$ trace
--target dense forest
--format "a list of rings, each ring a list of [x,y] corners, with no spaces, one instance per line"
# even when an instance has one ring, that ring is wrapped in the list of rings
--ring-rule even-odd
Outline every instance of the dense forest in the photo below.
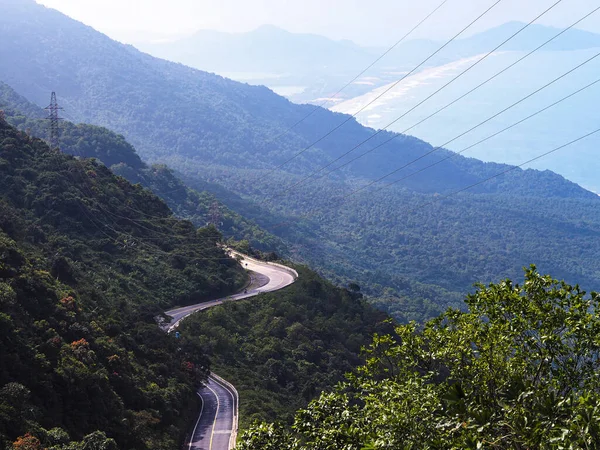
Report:
[[[265,251],[276,251],[281,254],[285,254],[285,246],[281,240],[259,228],[256,224],[246,219],[220,203],[211,192],[218,192],[222,194],[227,191],[218,185],[207,183],[200,184],[200,191],[188,188],[169,167],[163,164],[148,165],[141,160],[134,147],[127,142],[124,137],[105,128],[86,124],[74,124],[69,121],[60,121],[60,137],[61,151],[74,156],[86,158],[94,158],[106,165],[112,172],[125,178],[132,183],[139,183],[164,200],[177,217],[188,220],[198,226],[204,226],[212,220],[211,213],[216,209],[219,227],[225,238],[248,242],[254,248]],[[46,139],[48,135],[48,122],[43,110],[16,93],[10,86],[0,81],[0,109],[4,110],[6,119],[10,124],[35,137]]]
[[[46,106],[49,92],[57,91],[66,117],[107,127],[124,135],[146,161],[167,164],[184,177],[185,184],[199,191],[208,189],[231,210],[254,222],[257,230],[246,234],[255,246],[267,249],[287,248],[292,259],[306,263],[337,283],[358,282],[366,294],[379,297],[378,303],[400,320],[423,320],[438,314],[449,305],[461,305],[463,295],[477,281],[489,282],[518,276],[519,269],[532,263],[562,279],[600,289],[600,262],[598,258],[600,220],[599,197],[553,173],[518,169],[486,182],[482,182],[510,167],[456,156],[422,171],[426,167],[454,154],[442,149],[425,157],[433,149],[429,144],[413,137],[383,132],[330,168],[372,149],[371,153],[324,178],[314,177],[295,187],[314,170],[329,163],[372,136],[375,130],[363,127],[348,116],[307,105],[295,105],[264,87],[250,86],[145,55],[31,0],[12,0],[2,7],[0,37],[13,45],[0,49],[0,77],[35,104]],[[348,198],[349,194],[391,170],[423,158],[385,181],[400,180],[391,187],[375,192],[377,185]],[[308,149],[309,145],[339,125],[340,129]],[[475,188],[445,199],[446,195],[476,183]],[[270,170],[306,149],[278,171]],[[122,175],[131,176],[129,168],[120,168]]]
[[[240,450],[318,449],[322,450],[409,449],[595,449],[600,445],[600,390],[598,373],[600,369],[598,333],[600,329],[600,294],[587,294],[578,287],[540,275],[535,268],[529,268],[522,286],[508,280],[487,286],[479,285],[476,293],[467,296],[468,311],[450,310],[422,326],[412,323],[396,327],[395,335],[377,334],[365,353],[366,363],[330,392],[324,393],[306,408],[297,412],[293,427],[277,423],[256,425],[241,436]]]
[[[92,160],[80,160],[50,150],[45,144],[0,121],[0,351],[0,448],[15,442],[15,448],[98,449],[124,448],[173,449],[183,441],[197,408],[193,387],[206,375],[209,365],[205,354],[192,344],[183,346],[160,330],[155,321],[164,309],[236,291],[247,280],[244,271],[215,244],[221,238],[212,228],[196,230],[192,223],[175,219],[165,203],[140,186],[134,186]],[[147,223],[146,215],[162,218],[162,222]]]
[[[580,198],[551,197],[552,182],[540,187],[547,190],[549,197],[504,194],[490,195],[465,192],[448,198],[420,193],[405,189],[364,192],[351,199],[343,199],[348,189],[335,183],[316,183],[308,186],[300,193],[275,199],[274,214],[266,214],[259,204],[236,202],[235,208],[247,217],[254,218],[258,224],[289,242],[295,259],[307,262],[338,283],[357,282],[374,298],[378,305],[399,320],[425,320],[439,314],[448,306],[459,307],[465,295],[478,280],[497,281],[503,278],[517,278],[521,268],[535,262],[540,269],[572,282],[578,282],[600,290],[600,265],[596,256],[600,250],[600,199],[590,193]],[[292,183],[287,176],[275,176],[280,186]],[[267,181],[257,180],[257,189],[271,189]],[[511,176],[497,182],[511,185]],[[243,183],[231,177],[231,184]],[[193,181],[190,177],[185,179],[193,187]]]
[[[169,307],[202,301],[238,290],[247,279],[243,269],[216,245],[224,237],[212,226],[197,229],[190,221],[177,220],[164,202],[138,184],[133,185],[96,160],[77,158],[51,150],[44,143],[0,121],[0,371],[0,447],[18,450],[57,450],[172,449],[183,443],[199,407],[193,391],[213,367],[236,383],[241,395],[242,426],[248,427],[253,420],[292,420],[294,411],[343,379],[344,374],[361,364],[360,348],[368,344],[373,333],[391,331],[386,316],[366,303],[357,284],[341,290],[304,267],[298,267],[302,278],[285,291],[207,311],[182,323],[179,338],[164,333],[156,322]],[[244,240],[235,245],[260,256]]]
[[[356,284],[347,289],[334,287],[307,268],[298,267],[299,277],[294,284],[281,292],[266,294],[248,301],[226,304],[191,317],[185,321],[179,329],[184,339],[192,341],[194,347],[201,348],[210,359],[214,370],[235,385],[240,395],[240,428],[247,428],[254,420],[292,422],[294,411],[306,406],[310,400],[342,381],[345,374],[363,362],[360,353],[362,347],[368,345],[374,332],[388,332],[392,327],[385,321],[386,316],[367,304]]]
[[[19,450],[163,450],[181,447],[199,409],[195,390],[213,368],[236,385],[241,395],[242,449],[511,448],[597,448],[600,441],[599,294],[586,294],[571,282],[600,290],[600,198],[553,173],[519,169],[494,177],[510,167],[464,158],[442,149],[430,157],[431,145],[409,136],[380,133],[362,151],[394,140],[329,177],[304,178],[375,133],[347,116],[314,107],[293,104],[263,87],[252,87],[145,55],[31,0],[0,0],[0,40],[0,76],[25,97],[0,82],[0,105],[8,120],[0,122],[0,448]],[[159,326],[165,309],[220,297],[241,289],[248,275],[218,244],[231,238],[245,252],[256,246],[274,260],[281,251],[299,263],[306,262],[346,289],[337,287],[300,265],[301,279],[284,291],[216,308],[182,322],[179,336],[165,334]],[[57,91],[67,120],[61,124],[63,153],[48,149],[43,110],[51,91]],[[399,171],[394,186],[378,191],[367,186],[392,168],[397,168],[422,157],[409,171]],[[519,269],[533,263],[522,285],[515,284]],[[344,128],[308,148],[309,144],[337,126]],[[281,170],[270,170],[306,149]],[[401,324],[393,327],[385,311]],[[539,273],[553,273],[562,283]]]

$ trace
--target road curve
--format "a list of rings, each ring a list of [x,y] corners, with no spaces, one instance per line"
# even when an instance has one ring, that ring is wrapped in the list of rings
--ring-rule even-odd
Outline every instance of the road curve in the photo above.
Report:
[[[196,392],[202,400],[202,407],[189,442],[185,447],[189,450],[231,450],[235,445],[237,430],[238,404],[237,392],[232,385],[215,374],[211,374],[206,384]],[[255,296],[261,293],[277,291],[291,284],[296,280],[298,275],[294,270],[281,265],[259,261],[234,251],[230,251],[231,255],[238,258],[243,267],[250,271],[253,280],[247,291],[220,299],[167,311],[166,315],[170,316],[171,320],[165,327],[168,332],[174,331],[183,319],[196,312],[216,306],[228,301],[236,301]]]
[[[187,447],[191,450],[228,450],[234,447],[237,424],[237,393],[211,375],[205,385],[197,392],[202,402],[202,408]]]

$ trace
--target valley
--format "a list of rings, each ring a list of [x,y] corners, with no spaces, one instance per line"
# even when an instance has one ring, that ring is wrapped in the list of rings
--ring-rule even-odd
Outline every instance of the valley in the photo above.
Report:
[[[191,187],[199,191],[208,189],[231,210],[250,219],[285,245],[277,251],[311,265],[338,283],[357,282],[369,294],[381,299],[398,320],[430,318],[449,305],[458,305],[474,283],[519,276],[520,268],[534,260],[543,269],[567,280],[576,280],[597,287],[598,260],[595,256],[595,240],[584,246],[583,259],[573,254],[565,243],[597,234],[597,196],[553,173],[523,169],[480,185],[449,200],[448,206],[420,208],[437,198],[501,172],[504,166],[457,156],[373,194],[367,190],[345,202],[337,200],[387,174],[389,168],[399,168],[418,158],[411,171],[418,171],[450,153],[443,149],[428,157],[432,145],[413,137],[384,132],[371,139],[375,132],[344,115],[309,105],[296,105],[263,87],[245,85],[211,74],[150,57],[44,8],[24,2],[4,16],[4,37],[16,44],[2,53],[2,60],[13,62],[9,70],[0,66],[0,78],[31,102],[46,106],[49,89],[59,89],[61,103],[72,120],[104,126],[124,135],[147,163],[167,163]],[[366,150],[381,146],[368,156],[324,177],[307,177],[368,138]],[[41,51],[34,40],[23,41],[23,28],[14,26],[21,14],[32,14],[42,25],[26,33],[49,43]],[[551,209],[554,229],[576,234],[568,240],[551,235],[548,243],[541,227]],[[70,61],[41,69],[36,62],[68,53]],[[44,19],[47,15],[63,24],[63,33],[57,37]],[[582,224],[567,213],[573,207],[587,217]],[[403,205],[400,211],[418,209],[403,220],[391,205]],[[47,82],[46,77],[65,80],[58,85]],[[515,221],[505,221],[505,217],[524,213]],[[333,127],[341,131],[321,139]],[[553,202],[561,201],[565,207],[557,211]],[[311,113],[292,130],[288,129]],[[319,138],[319,143],[303,151]],[[409,301],[410,307],[397,307]],[[158,101],[161,108],[150,107]]]
[[[175,16],[187,0],[145,5],[145,14],[131,18],[131,5],[102,2],[90,23],[71,18],[90,11],[90,3],[67,4],[60,0],[0,0],[0,449],[15,450],[248,450],[513,448],[596,448],[600,446],[600,318],[600,202],[595,153],[600,140],[597,110],[600,39],[598,5],[539,0],[518,9],[503,0],[458,9],[450,0],[419,4],[394,27],[382,16],[381,25],[394,45],[378,47],[280,27],[288,19],[306,31],[325,24],[337,36],[363,6],[318,5],[324,16],[289,17],[292,4],[255,7],[189,3],[188,11],[202,11],[204,23],[246,11],[245,17],[193,33],[180,28],[194,17]],[[135,46],[108,36],[139,36]],[[148,31],[130,29],[160,18]],[[277,25],[266,25],[265,18],[279,14]]]

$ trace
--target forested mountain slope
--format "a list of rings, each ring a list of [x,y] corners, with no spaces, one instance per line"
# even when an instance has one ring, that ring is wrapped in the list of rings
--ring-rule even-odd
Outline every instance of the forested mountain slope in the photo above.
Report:
[[[154,318],[168,307],[232,292],[246,281],[242,268],[215,245],[219,235],[209,229],[197,230],[191,223],[174,219],[166,205],[148,191],[111,174],[103,165],[53,152],[44,143],[0,122],[0,329],[0,448],[29,432],[41,439],[44,447],[58,448],[99,430],[115,440],[119,448],[173,449],[181,443],[196,409],[194,386],[206,373],[208,362],[200,349],[180,344],[159,329]],[[163,218],[161,225],[146,223],[145,214]],[[101,439],[98,433],[86,439]]]
[[[285,417],[340,380],[345,372],[360,364],[359,352],[374,331],[389,327],[381,322],[387,317],[366,303],[358,291],[336,288],[305,267],[298,267],[303,277],[290,291],[269,295],[211,312],[210,316],[182,324],[181,336],[167,335],[155,321],[164,309],[223,295],[239,289],[247,279],[243,269],[217,246],[220,236],[213,227],[196,229],[191,222],[178,220],[161,200],[139,185],[132,185],[94,160],[76,158],[50,150],[46,145],[0,120],[0,448],[69,450],[178,449],[197,416],[198,406],[194,389],[207,373],[211,357],[228,373],[242,374],[245,412],[270,421]],[[274,399],[250,409],[252,398],[266,399],[272,382],[280,383]],[[265,371],[277,377],[276,381],[256,377]],[[237,340],[243,339],[247,344],[236,350]],[[260,354],[248,359],[248,355],[260,347]]]
[[[75,124],[64,120],[60,123],[61,151],[74,156],[88,158],[95,158],[110,168],[112,172],[125,178],[132,183],[140,183],[165,201],[178,218],[189,220],[197,226],[204,226],[213,218],[211,213],[216,207],[219,226],[225,239],[232,238],[238,241],[247,240],[253,248],[265,251],[276,251],[281,254],[285,253],[285,245],[277,238],[223,205],[207,190],[225,190],[217,185],[205,184],[206,190],[197,191],[189,188],[164,164],[147,165],[141,159],[134,148],[123,137],[105,128],[86,124]],[[0,81],[0,109],[4,110],[7,121],[22,131],[26,131],[33,136],[44,139],[48,137],[48,124],[44,111],[18,94],[8,85]]]
[[[257,420],[273,420],[291,423],[295,410],[306,406],[309,401],[344,379],[345,374],[353,370],[364,361],[361,349],[369,344],[374,333],[391,332],[392,327],[385,314],[370,306],[359,291],[333,286],[306,267],[297,267],[299,279],[283,291],[265,294],[250,301],[229,303],[193,316],[183,323],[179,330],[207,353],[215,371],[234,384],[240,395],[240,428],[246,428]]]
[[[112,40],[100,33],[55,11],[36,4],[33,0],[2,0],[1,39],[12,44],[0,48],[0,78],[33,103],[46,106],[49,91],[57,90],[68,118],[87,123],[102,125],[122,134],[150,161],[172,161],[176,170],[187,164],[205,165],[211,164],[244,169],[269,169],[284,161],[337,125],[347,120],[348,116],[321,109],[280,139],[272,140],[315,108],[309,105],[296,105],[260,86],[250,86],[218,76],[155,58]],[[295,173],[305,173],[339,155],[370,135],[372,131],[351,120],[338,132],[325,139],[285,168]],[[350,165],[346,175],[371,178],[383,174],[390,167],[431,150],[426,142],[407,136],[400,136],[360,163]],[[425,183],[408,180],[404,185],[427,191],[445,191],[459,186],[461,182],[480,179],[488,173],[488,167],[476,161],[457,158],[462,163],[448,162],[424,174]],[[557,177],[556,182],[569,196],[585,196],[584,191],[570,188]],[[524,174],[527,183],[533,187],[539,178],[538,172]],[[392,135],[385,133],[369,142],[369,147],[378,144]],[[480,191],[490,191],[490,187],[482,186]]]
[[[0,38],[12,45],[0,48],[0,77],[30,100],[44,107],[50,91],[57,91],[66,117],[105,126],[123,134],[148,161],[167,163],[185,175],[187,184],[202,191],[209,180],[227,188],[217,195],[232,209],[285,240],[298,259],[305,261],[339,281],[356,280],[368,291],[386,298],[381,302],[400,319],[430,317],[441,304],[460,304],[464,292],[476,281],[493,281],[505,276],[516,277],[522,266],[537,262],[541,270],[596,288],[600,285],[600,210],[598,197],[550,171],[516,170],[486,182],[482,182],[509,167],[456,156],[375,194],[371,189],[346,199],[354,189],[432,150],[430,145],[415,138],[382,133],[359,151],[363,152],[394,136],[394,140],[327,178],[310,180],[304,187],[293,187],[303,176],[357,145],[374,132],[343,115],[320,109],[285,135],[279,135],[312,111],[313,106],[293,104],[263,87],[253,87],[144,55],[58,13],[26,0],[1,0]],[[397,174],[398,179],[452,154],[442,149]],[[344,121],[345,125],[273,174],[271,170]],[[439,201],[439,197],[472,184],[477,184],[473,190]]]
[[[476,293],[467,297],[468,311],[450,310],[421,327],[413,323],[396,328],[396,335],[376,336],[366,351],[367,363],[331,392],[325,393],[306,408],[297,412],[293,427],[284,427],[280,423],[260,424],[242,435],[238,446],[240,450],[290,449],[301,450],[428,449],[596,449],[600,443],[600,409],[598,343],[600,296],[540,274],[533,268],[529,268],[522,285],[508,280],[486,286],[480,284]]]

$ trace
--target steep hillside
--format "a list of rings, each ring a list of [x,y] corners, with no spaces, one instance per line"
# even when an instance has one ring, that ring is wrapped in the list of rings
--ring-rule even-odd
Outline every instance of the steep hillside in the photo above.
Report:
[[[70,439],[91,441],[112,438],[120,448],[174,449],[182,442],[197,408],[193,388],[208,370],[208,361],[199,348],[177,342],[158,329],[154,318],[168,307],[198,301],[239,289],[246,277],[241,267],[216,246],[217,234],[211,229],[196,230],[193,224],[175,219],[165,204],[146,190],[111,174],[103,165],[50,151],[47,146],[0,121],[0,357],[0,448],[30,432],[42,441],[43,447],[66,448]],[[146,215],[162,218],[160,223],[147,224]],[[113,448],[108,440],[103,447],[75,446],[70,448]]]
[[[299,279],[285,291],[264,295],[250,301],[230,303],[191,317],[180,327],[180,331],[197,346],[204,349],[210,358],[215,371],[234,384],[240,395],[240,428],[246,428],[257,420],[267,421],[290,422],[296,409],[306,407],[309,401],[343,380],[345,375],[363,362],[361,348],[369,344],[374,333],[391,332],[392,325],[384,320],[388,317],[370,306],[356,290],[334,287],[306,267],[298,267]]]
[[[374,331],[390,329],[385,316],[363,301],[356,285],[350,290],[336,288],[306,268],[298,268],[302,278],[287,291],[217,308],[183,323],[178,337],[165,334],[155,322],[165,308],[223,295],[239,288],[246,278],[244,271],[216,245],[220,237],[213,227],[197,229],[189,222],[175,219],[165,204],[139,185],[132,185],[93,160],[78,159],[51,150],[43,143],[0,121],[0,362],[0,448],[69,450],[178,449],[197,416],[198,406],[194,389],[206,375],[212,358],[219,369],[239,380],[245,426],[254,418],[269,420],[290,418],[293,411],[332,386],[362,361],[358,353]]]
[[[305,261],[337,280],[360,282],[367,292],[383,296],[386,307],[400,319],[430,317],[442,304],[460,304],[463,293],[476,281],[493,281],[505,276],[516,277],[522,266],[532,263],[569,281],[578,280],[594,288],[600,285],[599,236],[600,222],[599,197],[553,173],[519,169],[483,183],[508,167],[456,156],[378,193],[370,189],[347,199],[352,191],[432,150],[431,145],[412,137],[383,133],[362,148],[363,152],[395,136],[394,140],[327,178],[311,180],[302,187],[294,186],[305,174],[329,162],[374,133],[345,116],[320,109],[284,136],[274,139],[313,110],[311,106],[293,104],[265,88],[249,86],[145,55],[29,0],[3,0],[0,18],[0,38],[13,45],[0,48],[0,76],[30,100],[45,107],[49,91],[56,90],[64,110],[75,119],[109,127],[127,137],[147,160],[166,163],[183,174],[187,185],[202,191],[209,181],[221,184],[226,190],[217,194],[229,207],[285,240],[298,259]],[[347,119],[343,127],[277,171],[269,171]],[[441,150],[397,174],[400,179],[452,153]],[[440,196],[476,183],[475,189],[439,202]]]
[[[396,327],[396,335],[376,336],[365,352],[368,362],[332,391],[324,394],[296,414],[293,427],[285,427],[280,423],[258,424],[240,437],[238,450],[292,449],[299,450],[430,449],[587,449],[598,448],[600,441],[600,386],[597,336],[600,325],[600,296],[594,292],[589,293],[530,268],[522,285],[508,280],[486,286],[480,284],[476,293],[467,297],[468,311],[450,310],[421,327],[414,324]]]
[[[123,137],[105,128],[84,124],[75,125],[67,120],[60,123],[61,151],[74,156],[88,158],[95,158],[110,168],[112,172],[125,178],[132,183],[140,183],[164,200],[177,217],[188,220],[198,226],[204,226],[213,219],[212,214],[217,203],[219,227],[226,239],[245,240],[255,249],[266,251],[276,251],[281,254],[285,253],[285,245],[277,238],[261,229],[255,224],[242,217],[218,202],[214,196],[206,191],[225,191],[217,185],[205,184],[205,189],[198,191],[189,188],[165,165],[157,164],[149,166],[142,161],[136,151]],[[26,131],[33,136],[45,139],[48,133],[48,123],[45,119],[44,111],[15,92],[11,87],[0,81],[0,109],[4,110],[8,122],[22,131]]]
[[[244,169],[269,169],[286,160],[334,127],[347,120],[348,116],[321,109],[280,139],[272,140],[313,109],[310,105],[295,105],[263,87],[245,85],[218,76],[154,58],[110,39],[104,35],[55,11],[36,4],[33,0],[3,0],[0,38],[13,44],[0,48],[0,78],[35,104],[46,106],[49,91],[58,91],[67,117],[82,122],[105,126],[123,135],[141,152],[141,156],[151,162],[169,162],[178,170],[194,165],[205,166],[209,164]],[[294,173],[307,173],[343,153],[371,135],[372,131],[351,120],[338,132],[328,137],[285,168]],[[425,142],[406,136],[400,136],[364,161],[349,165],[344,177],[378,177],[390,167],[431,150]],[[426,183],[429,190],[451,190],[463,181],[484,176],[475,161],[466,169],[455,163],[440,166],[424,174],[425,183],[407,182],[403,184],[415,189]],[[370,142],[367,148],[381,143],[392,135],[382,134]],[[535,185],[537,174],[533,172],[525,175],[527,184]]]

